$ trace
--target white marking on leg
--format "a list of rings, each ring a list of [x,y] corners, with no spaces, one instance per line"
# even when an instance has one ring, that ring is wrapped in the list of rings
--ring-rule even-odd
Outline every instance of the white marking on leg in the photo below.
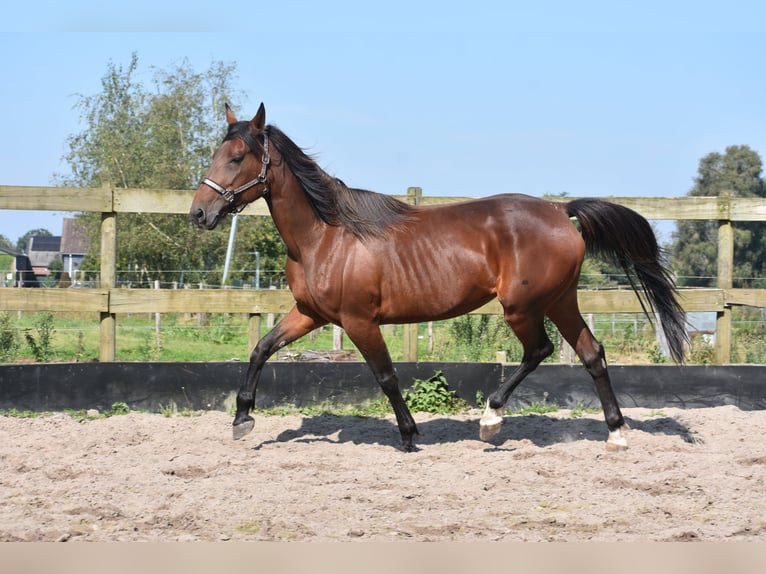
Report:
[[[628,442],[622,431],[625,431],[629,428],[626,424],[614,430],[609,432],[609,436],[607,442],[607,450],[616,451],[628,449]]]
[[[495,409],[491,408],[488,399],[485,410],[480,421],[480,438],[483,440],[487,440],[499,432],[503,422],[504,408]]]

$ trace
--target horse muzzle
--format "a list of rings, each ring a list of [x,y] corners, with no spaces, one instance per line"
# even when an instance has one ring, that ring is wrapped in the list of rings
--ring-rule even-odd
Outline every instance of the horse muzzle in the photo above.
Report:
[[[220,211],[207,210],[200,206],[192,205],[189,215],[192,222],[195,226],[209,230],[213,230],[225,215],[225,213]]]

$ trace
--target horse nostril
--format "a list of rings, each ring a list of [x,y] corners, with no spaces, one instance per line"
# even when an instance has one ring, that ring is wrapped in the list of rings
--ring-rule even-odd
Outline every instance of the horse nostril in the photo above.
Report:
[[[202,225],[205,219],[205,211],[201,208],[197,208],[196,212],[192,212],[191,216],[193,223],[198,225]]]

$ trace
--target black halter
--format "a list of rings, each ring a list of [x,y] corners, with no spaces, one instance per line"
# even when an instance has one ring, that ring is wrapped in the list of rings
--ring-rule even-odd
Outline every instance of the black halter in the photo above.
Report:
[[[268,167],[270,163],[268,135],[264,132],[263,154],[261,159],[262,165],[260,173],[257,177],[250,181],[235,189],[226,188],[208,178],[203,178],[200,184],[205,184],[219,194],[230,204],[232,211],[238,213],[246,207],[246,203],[239,206],[235,206],[235,200],[237,195],[258,184],[265,184],[262,195],[268,194],[269,190],[268,182],[266,178]],[[252,150],[253,148],[252,144],[247,139],[243,138]]]

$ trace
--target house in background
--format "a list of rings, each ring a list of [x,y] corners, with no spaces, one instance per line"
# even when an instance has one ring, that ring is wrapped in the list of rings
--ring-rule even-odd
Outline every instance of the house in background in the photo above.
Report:
[[[39,287],[39,283],[37,278],[34,273],[29,257],[25,254],[4,246],[0,246],[0,252],[4,253],[12,257],[10,271],[7,277],[3,277],[0,286],[27,287]]]
[[[27,256],[31,264],[33,273],[37,277],[38,281],[43,282],[50,274],[49,267],[51,263],[59,257],[61,242],[61,236],[32,236],[28,238],[27,251]]]
[[[62,271],[66,273],[73,281],[75,278],[75,273],[79,268],[89,248],[89,239],[85,228],[80,224],[76,218],[64,218],[63,222],[62,233],[60,248],[60,253],[63,265]]]
[[[86,254],[89,244],[87,234],[84,229],[75,218],[63,218],[62,236],[32,236],[28,238],[26,254],[7,248],[0,247],[1,251],[14,257],[11,268],[12,278],[9,286],[20,287],[39,287],[46,283],[50,283],[46,280],[51,273],[49,268],[52,262],[57,260],[62,262],[62,273],[67,273],[69,278],[74,278],[75,274]]]

